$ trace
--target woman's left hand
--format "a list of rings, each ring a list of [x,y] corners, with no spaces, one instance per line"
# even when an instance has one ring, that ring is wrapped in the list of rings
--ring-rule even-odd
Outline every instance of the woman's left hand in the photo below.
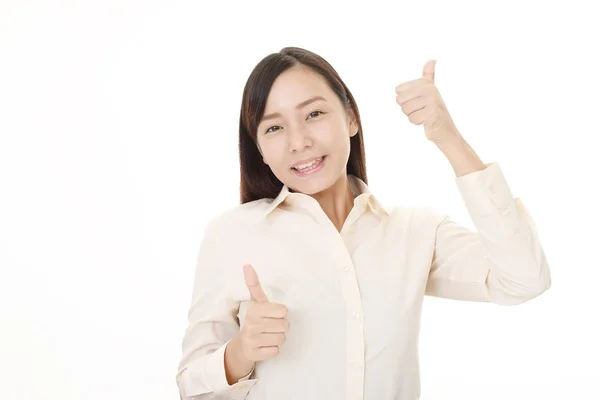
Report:
[[[396,102],[402,107],[402,111],[407,115],[410,122],[416,125],[423,125],[427,139],[437,144],[448,140],[452,140],[461,137],[449,113],[441,96],[434,83],[435,73],[435,60],[430,60],[424,65],[422,78],[406,82],[396,86]]]

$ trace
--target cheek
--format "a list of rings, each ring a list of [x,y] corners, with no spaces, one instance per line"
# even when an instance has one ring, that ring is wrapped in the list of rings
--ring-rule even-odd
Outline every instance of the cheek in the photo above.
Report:
[[[329,138],[330,144],[333,148],[346,150],[350,148],[350,137],[349,135],[348,126],[343,124],[344,123],[340,123],[330,128],[330,132]]]
[[[340,147],[340,145],[343,145],[345,140],[347,140],[347,136],[349,136],[347,127],[339,121],[330,121],[332,122],[322,124],[315,128],[313,132],[314,136],[319,144],[332,148]]]
[[[261,143],[261,147],[264,161],[268,164],[271,168],[276,169],[285,162],[285,157],[284,144],[282,140],[273,139]]]

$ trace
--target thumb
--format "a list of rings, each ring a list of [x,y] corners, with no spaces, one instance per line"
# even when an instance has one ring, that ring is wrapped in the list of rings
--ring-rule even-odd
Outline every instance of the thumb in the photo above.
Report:
[[[257,274],[254,268],[250,264],[246,264],[243,268],[244,276],[246,285],[248,289],[252,300],[258,302],[267,302],[269,301],[267,296],[264,292],[262,288]]]
[[[425,65],[423,69],[423,77],[430,79],[433,83],[435,79],[435,70],[436,60],[429,60]]]

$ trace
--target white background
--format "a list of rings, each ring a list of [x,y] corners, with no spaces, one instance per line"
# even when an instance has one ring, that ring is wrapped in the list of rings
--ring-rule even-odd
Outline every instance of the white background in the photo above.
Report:
[[[261,58],[286,46],[300,46],[317,52],[333,64],[355,95],[363,118],[371,190],[388,202],[403,205],[430,205],[471,227],[447,160],[426,140],[420,127],[412,127],[395,102],[394,85],[419,77],[428,58],[438,58],[436,82],[462,134],[485,162],[499,161],[515,195],[521,197],[534,217],[552,269],[553,286],[545,295],[517,308],[426,298],[421,339],[422,399],[600,399],[599,329],[598,194],[599,85],[598,28],[593,2],[504,1],[499,3],[454,1],[270,2],[137,1],[44,1],[2,0],[0,7],[0,400],[177,399],[175,376],[187,316],[195,259],[205,224],[215,213],[238,204],[237,130],[242,89],[249,72]]]

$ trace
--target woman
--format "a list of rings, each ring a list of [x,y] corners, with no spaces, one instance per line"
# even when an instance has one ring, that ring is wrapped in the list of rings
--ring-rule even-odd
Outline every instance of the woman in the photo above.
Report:
[[[427,62],[421,78],[396,86],[397,102],[412,123],[423,125],[426,136],[448,159],[456,175],[456,183],[477,229],[477,234],[428,209],[386,208],[368,189],[360,114],[354,97],[333,68],[322,57],[301,48],[286,48],[263,59],[250,74],[242,98],[239,135],[241,186],[241,205],[214,218],[206,230],[198,258],[192,301],[177,382],[182,399],[326,399],[411,400],[420,398],[418,339],[421,308],[424,295],[515,306],[539,295],[550,286],[550,272],[532,220],[518,199],[514,199],[497,163],[484,165],[459,134],[434,84],[434,61]]]

